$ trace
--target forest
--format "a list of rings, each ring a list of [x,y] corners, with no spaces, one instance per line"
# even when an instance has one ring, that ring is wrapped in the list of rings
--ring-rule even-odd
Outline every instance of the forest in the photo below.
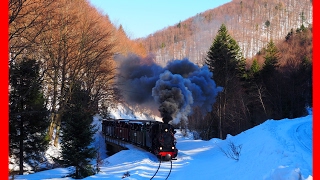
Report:
[[[116,64],[113,58],[115,54],[125,55],[130,52],[140,55],[145,55],[145,49],[139,44],[128,39],[121,26],[116,28],[110,21],[108,17],[101,14],[85,0],[10,0],[9,5],[9,70],[10,74],[9,125],[9,155],[15,157],[19,163],[20,169],[19,175],[23,173],[23,162],[27,163],[37,169],[38,164],[43,158],[43,153],[49,142],[57,146],[59,141],[68,141],[66,136],[60,137],[62,131],[66,132],[66,127],[80,116],[82,121],[77,121],[80,130],[91,122],[93,113],[98,113],[98,106],[102,109],[119,100],[119,94],[115,84],[116,70]],[[90,142],[93,128],[92,126],[87,132],[88,138],[83,138]],[[66,116],[76,109],[83,114]],[[87,145],[83,140],[80,144]],[[66,160],[60,164],[70,162]],[[80,102],[85,104],[78,106]],[[66,144],[66,149],[70,150]]]
[[[9,149],[10,163],[19,165],[19,175],[24,173],[24,162],[33,167],[35,172],[41,170],[39,163],[45,161],[44,153],[49,144],[57,146],[61,144],[61,158],[56,160],[57,166],[75,166],[77,170],[74,177],[81,178],[94,173],[88,159],[97,158],[96,148],[89,146],[97,127],[91,126],[93,114],[108,115],[108,111],[119,103],[125,103],[122,94],[122,90],[118,83],[118,65],[116,57],[134,54],[140,57],[149,57],[160,65],[164,65],[174,59],[188,58],[199,66],[207,65],[213,73],[213,80],[224,89],[218,95],[211,112],[204,114],[195,107],[186,124],[179,124],[178,127],[192,131],[200,138],[206,140],[216,137],[223,139],[229,134],[235,135],[269,119],[293,118],[306,115],[306,107],[312,107],[312,2],[291,0],[275,1],[254,0],[244,1],[235,0],[224,5],[179,22],[175,26],[167,27],[143,39],[130,39],[123,30],[122,25],[114,25],[107,16],[100,13],[85,0],[9,0],[9,65]]]
[[[145,38],[138,39],[146,48],[147,52],[152,52],[156,56],[155,61],[160,64],[165,65],[168,60],[175,59],[180,59],[186,56],[195,63],[202,64],[207,51],[218,31],[222,23],[226,24],[230,33],[237,41],[245,58],[252,58],[258,52],[272,39],[276,42],[283,39],[291,29],[295,29],[303,25],[307,27],[312,24],[312,1],[306,0],[299,1],[295,0],[248,0],[244,1],[240,0],[234,0],[219,7],[205,11],[187,19],[183,20],[172,26],[167,27],[152,34]]]
[[[206,115],[200,123],[201,115],[195,113],[189,117],[189,129],[194,129],[202,139],[210,139],[213,137],[218,137],[224,139],[228,134],[235,135],[247,129],[260,124],[268,119],[273,119],[294,118],[306,115],[306,107],[312,107],[312,28],[307,28],[303,26],[293,31],[290,31],[281,43],[275,44],[272,39],[256,56],[252,57],[252,64],[248,65],[245,58],[241,54],[241,48],[231,36],[227,33],[227,29],[222,26],[207,54],[205,62],[214,73],[213,78],[220,87],[221,85],[224,89],[218,96],[217,101],[213,106],[214,110]],[[258,63],[263,61],[263,64]]]

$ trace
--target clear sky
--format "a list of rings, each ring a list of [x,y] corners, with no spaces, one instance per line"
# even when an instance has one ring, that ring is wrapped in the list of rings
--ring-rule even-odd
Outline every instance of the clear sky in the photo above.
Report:
[[[112,23],[117,26],[122,25],[128,36],[132,39],[136,38],[145,37],[157,31],[185,20],[197,14],[213,8],[217,7],[226,3],[231,2],[231,0],[87,0],[99,10],[108,15]]]

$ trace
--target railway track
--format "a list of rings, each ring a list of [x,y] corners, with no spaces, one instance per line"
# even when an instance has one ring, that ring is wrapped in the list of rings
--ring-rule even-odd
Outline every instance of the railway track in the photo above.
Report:
[[[159,165],[156,172],[155,173],[150,179],[151,180],[156,176],[159,171],[159,170],[161,166],[161,162],[163,161],[159,160]],[[172,160],[170,160],[170,169],[168,174],[165,179],[166,180],[168,179],[171,173],[172,169]]]
[[[294,135],[295,139],[299,142],[301,146],[307,150],[307,151],[312,152],[312,124],[308,123],[301,123],[296,129],[294,133]]]

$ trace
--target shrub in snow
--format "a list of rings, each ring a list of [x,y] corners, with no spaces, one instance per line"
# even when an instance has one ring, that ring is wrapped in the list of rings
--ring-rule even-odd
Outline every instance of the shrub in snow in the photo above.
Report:
[[[127,172],[123,174],[122,179],[123,179],[130,176],[130,174],[127,170]]]
[[[241,153],[242,145],[243,144],[239,145],[235,145],[233,142],[229,141],[228,147],[229,148],[225,150],[220,147],[220,149],[227,157],[235,160],[238,161]]]

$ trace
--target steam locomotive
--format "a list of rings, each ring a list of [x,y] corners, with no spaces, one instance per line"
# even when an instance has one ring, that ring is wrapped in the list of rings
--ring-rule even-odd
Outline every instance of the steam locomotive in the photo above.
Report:
[[[102,122],[102,131],[105,137],[127,142],[134,145],[139,146],[147,150],[156,155],[159,159],[164,160],[169,160],[174,159],[177,155],[178,151],[176,148],[176,140],[174,136],[175,132],[173,126],[169,124],[157,121],[151,120],[139,120],[117,119],[103,119]]]

